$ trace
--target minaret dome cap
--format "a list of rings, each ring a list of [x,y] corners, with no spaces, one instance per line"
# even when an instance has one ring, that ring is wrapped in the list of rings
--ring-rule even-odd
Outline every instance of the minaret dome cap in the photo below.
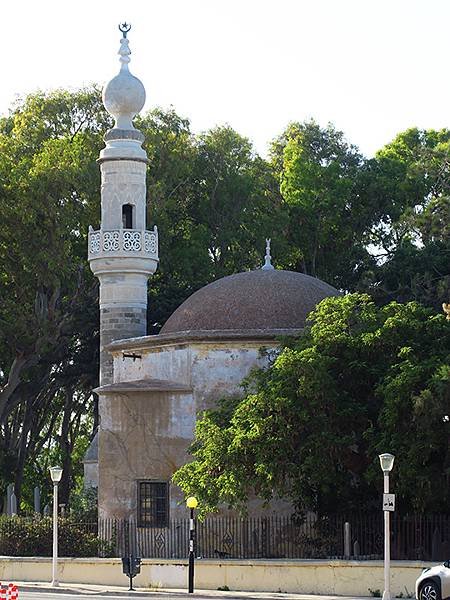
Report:
[[[141,81],[130,73],[128,66],[131,53],[126,35],[130,28],[125,24],[119,27],[123,34],[119,51],[121,66],[120,72],[104,87],[102,96],[104,105],[109,114],[113,116],[115,120],[115,127],[119,129],[134,129],[132,122],[133,118],[141,111],[145,103],[146,96],[144,87]]]

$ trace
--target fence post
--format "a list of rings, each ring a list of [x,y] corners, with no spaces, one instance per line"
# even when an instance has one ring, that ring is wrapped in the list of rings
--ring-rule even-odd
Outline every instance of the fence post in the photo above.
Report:
[[[7,507],[7,515],[10,516],[11,516],[12,512],[11,511],[11,497],[14,492],[14,484],[10,483],[7,487],[7,504],[6,509]]]
[[[345,522],[344,525],[344,557],[346,558],[350,558],[351,556],[351,526],[349,522]]]
[[[40,514],[41,510],[41,503],[40,488],[37,486],[35,486],[34,491],[34,511],[36,514]]]
[[[17,516],[17,498],[14,492],[11,494],[10,501],[10,512],[11,516]]]

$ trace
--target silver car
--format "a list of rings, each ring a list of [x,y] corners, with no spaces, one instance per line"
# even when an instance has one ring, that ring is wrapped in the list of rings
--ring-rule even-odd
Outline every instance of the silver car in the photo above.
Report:
[[[417,600],[445,600],[450,598],[450,559],[442,564],[430,568],[426,568],[419,577],[416,582],[416,596]]]

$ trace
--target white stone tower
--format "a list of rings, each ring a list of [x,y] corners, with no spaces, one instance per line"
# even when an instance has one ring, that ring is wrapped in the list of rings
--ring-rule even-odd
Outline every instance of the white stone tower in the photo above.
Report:
[[[115,126],[105,134],[106,147],[101,151],[99,161],[102,179],[101,190],[101,230],[94,231],[91,227],[89,233],[89,260],[91,269],[100,282],[100,385],[112,383],[112,361],[108,353],[103,352],[104,346],[115,340],[146,335],[147,283],[149,276],[155,272],[158,262],[158,243],[156,226],[153,231],[146,231],[146,173],[147,155],[141,145],[144,140],[144,135],[133,127],[132,120],[143,107],[145,100],[145,90],[142,82],[131,74],[128,67],[130,51],[127,36],[129,26],[124,24],[119,27],[123,34],[119,51],[121,66],[119,74],[106,85],[103,91],[103,101],[106,109],[115,119]]]
[[[115,126],[104,136],[105,148],[101,151],[99,161],[101,173],[101,223],[99,231],[89,228],[88,257],[91,269],[100,282],[100,387],[112,383],[112,358],[104,349],[111,341],[146,335],[147,283],[149,276],[155,272],[158,262],[158,238],[156,226],[153,231],[146,231],[146,176],[147,154],[141,146],[144,139],[143,134],[134,128],[132,121],[143,107],[145,100],[145,90],[142,82],[131,74],[128,67],[130,51],[127,36],[131,26],[124,24],[119,26],[122,36],[119,53],[121,66],[119,74],[106,85],[103,91],[104,108],[115,118]],[[101,504],[102,488],[101,464],[102,432],[109,430],[115,425],[110,422],[108,398],[99,394],[100,429],[92,445],[99,446],[99,501]]]

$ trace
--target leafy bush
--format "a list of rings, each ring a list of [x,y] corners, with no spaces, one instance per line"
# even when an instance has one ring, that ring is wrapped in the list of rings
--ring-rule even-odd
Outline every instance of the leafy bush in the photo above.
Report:
[[[52,519],[48,517],[31,519],[20,517],[0,517],[0,555],[13,556],[35,556],[48,557],[52,555]],[[60,556],[73,557],[110,556],[112,555],[113,539],[109,542],[98,538],[96,522],[88,523],[75,522],[73,519],[60,517],[58,521],[58,552]]]
[[[93,521],[97,521],[98,515],[98,493],[97,488],[91,486],[90,488],[78,490],[74,490],[71,494],[69,506],[70,508],[71,516],[78,519]]]

